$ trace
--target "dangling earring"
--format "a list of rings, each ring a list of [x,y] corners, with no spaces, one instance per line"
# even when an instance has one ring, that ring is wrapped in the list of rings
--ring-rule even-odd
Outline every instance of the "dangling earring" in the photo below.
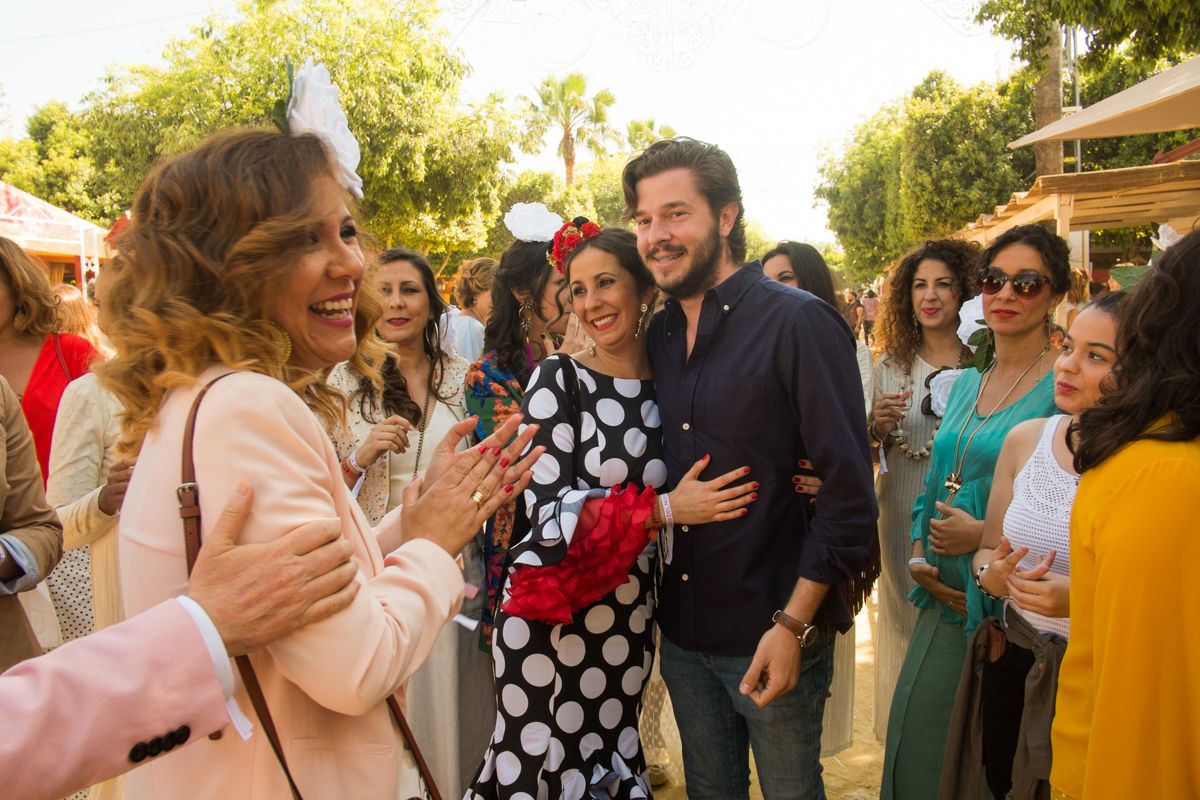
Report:
[[[640,307],[640,315],[637,327],[636,327],[634,335],[635,338],[640,338],[646,320],[649,307],[647,304],[643,303]]]
[[[912,317],[913,333],[919,336],[921,332],[921,328],[918,317],[915,310]]]
[[[273,322],[269,322],[269,334],[271,339],[277,350],[281,352],[283,364],[287,364],[293,352],[292,342],[289,334],[280,326]]]
[[[532,327],[532,304],[527,300],[523,300],[519,307],[520,329],[525,342],[529,343],[529,334]]]

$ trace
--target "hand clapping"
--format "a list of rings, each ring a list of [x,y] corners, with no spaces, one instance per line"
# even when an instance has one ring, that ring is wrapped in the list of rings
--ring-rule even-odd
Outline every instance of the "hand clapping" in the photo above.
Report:
[[[439,445],[435,458],[437,469],[431,464],[424,478],[415,480],[405,489],[401,517],[405,540],[426,537],[455,557],[500,506],[520,495],[531,477],[531,467],[546,448],[535,447],[521,459],[520,455],[537,431],[537,425],[528,426],[514,438],[521,421],[519,413],[509,419],[481,444],[468,450],[456,452],[454,448],[475,425],[475,417],[456,424]],[[499,444],[511,439],[506,448]]]

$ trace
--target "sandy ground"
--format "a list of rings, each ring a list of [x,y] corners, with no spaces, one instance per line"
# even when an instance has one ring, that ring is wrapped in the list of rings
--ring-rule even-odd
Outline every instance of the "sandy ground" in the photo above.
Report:
[[[883,746],[876,741],[873,730],[874,654],[872,642],[872,622],[874,607],[873,598],[857,617],[856,633],[855,714],[853,745],[837,755],[823,760],[826,790],[829,800],[874,800],[878,798],[883,759]],[[684,800],[687,796],[682,774],[680,749],[677,730],[664,731],[671,752],[672,782],[655,790],[655,800]],[[759,800],[762,796],[754,777],[751,788],[750,797]]]

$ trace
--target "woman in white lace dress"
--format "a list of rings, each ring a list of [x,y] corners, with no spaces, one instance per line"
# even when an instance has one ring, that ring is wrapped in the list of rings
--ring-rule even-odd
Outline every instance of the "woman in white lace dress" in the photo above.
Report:
[[[328,380],[349,397],[347,425],[331,433],[347,482],[372,525],[401,503],[403,489],[429,466],[436,445],[453,425],[466,417],[464,390],[468,361],[442,352],[437,322],[446,310],[428,263],[418,252],[394,247],[381,254],[376,274],[387,308],[375,331],[387,346],[387,361],[380,370],[385,387],[380,394],[346,362],[334,368]],[[443,629],[428,660],[409,681],[407,694],[410,722],[443,797],[459,797],[489,743],[495,711],[490,658],[479,646],[477,633],[452,623]],[[483,582],[482,542],[477,536],[462,552],[465,583],[479,587]],[[482,595],[465,598],[461,615],[477,620],[481,611]]]
[[[873,401],[868,417],[871,438],[881,456],[876,488],[880,510],[879,533],[881,561],[877,592],[878,613],[874,631],[875,667],[874,729],[879,742],[885,741],[891,702],[918,613],[906,596],[913,586],[907,565],[912,549],[910,538],[913,501],[924,491],[929,452],[938,421],[930,409],[928,379],[939,369],[958,366],[965,353],[957,332],[960,306],[971,296],[967,270],[978,250],[970,243],[954,240],[927,241],[902,259],[887,279],[880,316],[874,332],[879,356],[873,372]]]
[[[1052,699],[1058,660],[1069,636],[1069,523],[1079,477],[1073,463],[1080,414],[1098,404],[1116,360],[1116,341],[1119,317],[1128,296],[1123,291],[1104,294],[1077,316],[1064,340],[1064,347],[1055,364],[1055,403],[1065,414],[1022,422],[1007,435],[996,466],[981,546],[974,559],[978,584],[991,597],[1005,600],[1007,642],[999,659],[981,664],[980,699],[981,753],[970,754],[981,761],[993,796],[1006,797],[1011,788],[1023,797],[1040,782],[1049,788],[1049,759],[1040,767],[1016,756],[1019,739],[1049,741],[1051,716],[1027,705],[1027,674],[1038,663],[1052,682],[1042,687]],[[1021,626],[1025,637],[1036,640],[1037,647],[1028,647],[1029,639],[1016,637],[1012,626]]]

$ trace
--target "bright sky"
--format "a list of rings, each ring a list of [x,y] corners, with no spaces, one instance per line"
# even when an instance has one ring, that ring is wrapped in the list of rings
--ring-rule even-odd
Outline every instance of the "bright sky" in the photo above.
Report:
[[[511,97],[530,93],[544,75],[578,71],[587,76],[590,90],[609,88],[618,99],[613,115],[620,130],[629,119],[651,117],[687,135],[717,143],[730,153],[739,169],[748,217],[760,221],[772,237],[817,241],[831,240],[823,208],[814,206],[813,190],[823,152],[840,146],[856,123],[907,91],[933,69],[942,69],[964,84],[997,79],[1011,70],[1011,47],[972,22],[974,0],[445,0],[445,26],[474,69],[465,89],[468,102],[500,89]],[[106,64],[156,62],[166,40],[184,34],[210,10],[233,5],[215,0],[125,0],[117,5],[79,0],[9,3],[0,32],[0,86],[13,134],[36,105],[58,98],[74,105],[97,86]],[[543,157],[523,157],[518,167],[562,169],[549,142]]]

